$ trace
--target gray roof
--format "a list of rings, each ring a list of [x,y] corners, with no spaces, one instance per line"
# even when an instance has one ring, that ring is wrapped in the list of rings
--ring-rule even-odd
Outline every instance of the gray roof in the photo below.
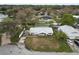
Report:
[[[61,26],[57,29],[62,31],[71,39],[79,39],[79,31],[72,27],[73,26],[63,25],[65,26]]]
[[[52,19],[52,17],[47,15],[48,16],[42,16],[42,18]]]

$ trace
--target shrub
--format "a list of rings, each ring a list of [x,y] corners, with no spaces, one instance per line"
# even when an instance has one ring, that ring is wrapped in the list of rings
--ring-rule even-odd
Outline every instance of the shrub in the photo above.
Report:
[[[17,30],[13,32],[15,33],[11,36],[11,42],[14,43],[18,42],[20,38],[19,39],[19,34],[20,34],[22,30],[20,29]]]
[[[67,37],[65,33],[61,32],[62,31],[59,32],[55,30],[54,31],[54,38],[58,39],[56,40],[62,40],[60,39],[66,40]]]

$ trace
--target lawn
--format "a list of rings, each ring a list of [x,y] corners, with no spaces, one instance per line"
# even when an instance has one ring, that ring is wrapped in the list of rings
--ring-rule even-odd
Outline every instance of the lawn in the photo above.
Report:
[[[68,45],[65,40],[61,40],[63,41],[55,39],[54,40],[53,36],[30,36],[26,38],[25,43],[25,47],[30,50],[39,51],[41,51],[52,52],[50,51],[55,52],[72,52],[72,51]]]

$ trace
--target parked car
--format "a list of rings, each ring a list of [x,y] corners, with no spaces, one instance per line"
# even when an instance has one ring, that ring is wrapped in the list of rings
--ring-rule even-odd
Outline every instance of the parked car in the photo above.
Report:
[[[71,45],[73,45],[73,41],[69,39],[67,39],[67,42]]]
[[[79,40],[74,40],[74,42],[79,48]]]

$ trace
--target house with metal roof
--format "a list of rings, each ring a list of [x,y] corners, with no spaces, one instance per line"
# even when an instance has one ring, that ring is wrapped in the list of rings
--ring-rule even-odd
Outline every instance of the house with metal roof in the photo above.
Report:
[[[45,22],[52,21],[52,18],[54,18],[48,15],[43,15],[41,16],[37,16],[39,17],[39,21],[44,21]]]
[[[58,31],[62,31],[63,32],[67,35],[69,39],[79,39],[79,31],[71,26],[65,25],[64,26],[60,26],[58,29]]]
[[[42,36],[47,35],[53,35],[53,29],[50,27],[32,27],[31,29],[30,27],[29,33],[32,35],[44,35]]]
[[[79,19],[79,15],[73,15],[74,18]]]

